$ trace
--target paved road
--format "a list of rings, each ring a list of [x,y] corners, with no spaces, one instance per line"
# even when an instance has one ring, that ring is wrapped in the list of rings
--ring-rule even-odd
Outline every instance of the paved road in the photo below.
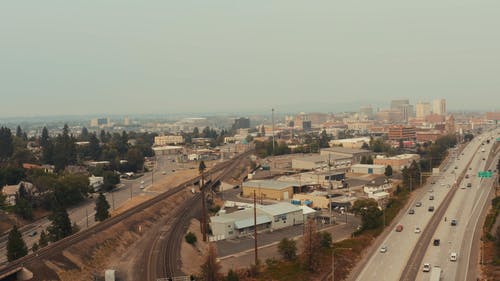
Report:
[[[487,202],[493,179],[482,179],[477,176],[477,172],[485,170],[494,169],[497,162],[493,161],[491,167],[486,167],[486,161],[482,160],[487,157],[487,152],[491,150],[492,144],[484,144],[485,152],[480,152],[475,155],[470,166],[471,170],[468,171],[469,179],[464,179],[445,214],[447,221],[442,220],[434,234],[434,239],[441,239],[441,246],[427,245],[423,263],[428,263],[432,266],[439,266],[443,271],[442,280],[456,280],[458,281],[475,280],[475,277],[468,276],[469,264],[472,248],[473,237],[475,230],[479,227],[478,222],[482,211]],[[415,280],[428,280],[430,273],[425,273],[419,270]],[[450,253],[458,253],[458,261],[450,261]],[[459,223],[455,226],[451,226],[450,219],[456,219]],[[466,187],[469,182],[472,186],[470,188]]]
[[[154,181],[159,180],[179,169],[179,164],[172,162],[173,158],[166,156],[157,157],[157,162],[153,176],[151,172],[143,174],[145,175],[135,180],[127,180],[123,179],[120,185],[113,192],[109,192],[105,194],[108,201],[111,206],[110,211],[118,208],[128,201],[133,196],[142,196],[149,193],[156,194],[148,191]],[[82,229],[89,227],[96,223],[94,219],[95,211],[95,196],[93,196],[78,205],[68,209],[68,213],[71,221],[76,223]],[[39,235],[42,230],[46,230],[51,223],[47,218],[43,218],[21,228],[23,238],[30,250],[34,243],[39,241]],[[0,238],[0,265],[7,263],[6,254],[6,247],[7,235]]]
[[[464,148],[463,155],[456,155],[457,157],[451,157],[450,162],[441,174],[436,178],[434,185],[429,184],[424,187],[424,191],[417,195],[411,205],[412,206],[418,201],[423,203],[423,207],[413,207],[415,211],[415,215],[405,214],[398,223],[404,226],[404,230],[401,232],[392,231],[381,244],[388,246],[388,252],[384,253],[376,252],[371,256],[366,265],[358,276],[356,280],[399,280],[409,258],[419,239],[419,234],[414,232],[414,227],[420,227],[423,232],[434,213],[427,210],[430,205],[437,209],[454,184],[459,174],[467,169],[468,159],[471,159],[481,144],[481,141],[476,138]],[[431,194],[434,196],[434,200],[428,200]],[[432,193],[428,191],[432,189]]]

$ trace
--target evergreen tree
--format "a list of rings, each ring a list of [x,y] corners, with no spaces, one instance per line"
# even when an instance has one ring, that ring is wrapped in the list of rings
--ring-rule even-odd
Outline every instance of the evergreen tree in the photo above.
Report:
[[[46,233],[43,229],[40,234],[39,242],[38,243],[39,247],[45,247],[47,246],[49,241]]]
[[[321,247],[318,234],[316,225],[314,221],[310,219],[306,224],[303,237],[303,250],[304,264],[305,268],[311,272],[317,271],[320,261],[320,247]]]
[[[389,166],[386,166],[385,171],[384,173],[386,177],[391,177],[393,173],[393,170],[391,165],[387,165]]]
[[[93,160],[97,160],[100,158],[102,150],[101,149],[99,141],[97,137],[94,133],[93,133],[89,135],[89,145],[88,147],[89,155]]]
[[[284,259],[290,261],[290,260],[294,260],[296,257],[296,252],[297,250],[296,243],[293,239],[284,238],[279,242],[278,247],[278,251]]]
[[[96,201],[96,205],[95,209],[96,211],[95,216],[95,220],[98,221],[103,221],[108,218],[110,217],[109,211],[110,207],[110,206],[104,195],[100,193]]]
[[[368,164],[372,165],[374,162],[372,156],[368,156],[366,160],[366,164]]]
[[[5,127],[0,127],[0,162],[3,161],[7,160],[8,158],[12,156],[14,149],[13,140],[11,132],[9,128]]]
[[[89,139],[89,133],[87,128],[85,127],[83,127],[81,132],[79,140],[80,139],[82,141],[88,141]]]
[[[39,247],[38,243],[35,242],[32,247],[31,249],[33,253],[34,252],[38,251],[40,247]]]
[[[21,138],[22,140],[23,136],[23,132],[20,126],[18,125],[16,129],[16,136],[17,138]]]
[[[7,258],[9,262],[13,261],[27,255],[28,253],[28,249],[22,237],[22,235],[19,231],[16,225],[15,225],[11,231],[9,232],[7,246]]]
[[[46,127],[43,127],[42,132],[40,139],[40,146],[44,147],[48,144],[49,140],[49,136],[48,131]]]
[[[57,207],[55,211],[48,217],[51,222],[51,224],[48,228],[49,236],[50,241],[54,242],[59,240],[72,234],[72,227],[67,211],[62,207]]]

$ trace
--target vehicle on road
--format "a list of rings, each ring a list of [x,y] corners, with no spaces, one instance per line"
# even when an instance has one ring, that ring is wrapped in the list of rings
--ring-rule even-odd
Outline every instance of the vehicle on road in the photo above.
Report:
[[[144,189],[145,187],[142,183],[140,186],[140,189]]]
[[[463,185],[459,188],[463,189],[466,189],[465,185]]]
[[[140,183],[140,184],[144,184],[145,183],[143,179]]]
[[[469,170],[472,170],[472,167],[469,167]]]
[[[434,239],[433,242],[434,247],[435,246],[439,246],[440,244],[440,239]]]
[[[433,189],[429,189],[428,191],[429,193],[433,193]]]
[[[440,267],[436,266],[432,268],[431,275],[429,280],[432,281],[440,281],[441,279],[441,275],[442,271]]]
[[[403,230],[403,226],[401,224],[396,227],[396,232],[401,232]]]
[[[452,219],[450,224],[452,225],[450,226],[456,226],[457,224],[457,220],[456,219]]]
[[[421,229],[418,227],[416,227],[414,231],[414,233],[421,233]]]
[[[429,198],[429,200],[434,200],[434,196],[432,195],[430,195]]]
[[[454,169],[458,169],[458,166],[455,166]]]
[[[408,213],[409,214],[415,214],[415,210],[414,209],[410,209]]]
[[[37,231],[34,231],[28,235],[31,237],[33,237],[37,235]]]
[[[450,252],[450,261],[457,261],[457,254],[456,252],[452,252],[451,254]]]
[[[162,175],[165,175],[166,173],[166,171],[164,171],[163,170]]]
[[[423,266],[423,272],[429,272],[431,268],[431,265],[428,263],[424,263]]]
[[[429,206],[428,209],[429,212],[433,212],[434,210],[434,206]]]
[[[471,183],[467,183],[467,187],[472,187],[472,184]]]
[[[466,173],[465,178],[468,179],[469,177],[468,173],[467,175]]]
[[[420,202],[417,202],[415,206],[417,207],[421,207],[422,206],[422,202],[418,201]]]
[[[386,253],[387,251],[387,246],[383,246],[380,248],[380,252],[382,253]]]

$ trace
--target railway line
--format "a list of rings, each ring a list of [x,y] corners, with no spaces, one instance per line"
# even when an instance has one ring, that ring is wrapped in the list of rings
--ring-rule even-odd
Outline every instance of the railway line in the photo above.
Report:
[[[201,193],[197,193],[185,202],[181,208],[178,208],[174,215],[174,219],[171,223],[167,232],[163,234],[158,235],[149,250],[147,269],[147,280],[152,281],[160,280],[162,278],[179,276],[184,275],[181,269],[180,253],[182,241],[192,218],[201,215],[201,206],[200,201],[202,197]],[[233,168],[238,166],[246,157],[243,156],[233,162],[217,176],[209,183],[203,187],[206,190],[211,190],[218,182],[226,177],[231,172]]]
[[[134,207],[89,228],[60,240],[56,242],[52,243],[36,252],[9,263],[0,269],[0,279],[19,269],[37,261],[48,258],[73,245],[85,240],[98,233],[110,227],[119,223],[133,215],[161,202],[170,197],[182,191],[189,186],[193,185],[201,180],[201,175],[185,182],[146,201],[141,203]],[[251,154],[253,151],[249,150],[228,161],[218,164],[208,171],[208,173],[213,174],[224,170],[232,166],[234,162],[237,162]]]

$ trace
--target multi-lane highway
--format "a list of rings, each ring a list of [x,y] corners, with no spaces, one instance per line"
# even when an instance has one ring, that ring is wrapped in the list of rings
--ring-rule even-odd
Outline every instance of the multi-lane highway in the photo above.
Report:
[[[432,244],[424,246],[425,252],[423,259],[423,263],[428,263],[433,267],[439,266],[442,270],[442,280],[458,280],[462,281],[471,280],[475,280],[476,276],[469,274],[469,266],[472,250],[474,233],[478,226],[480,215],[487,202],[488,196],[491,190],[493,179],[484,179],[477,176],[479,171],[490,170],[495,170],[496,161],[491,161],[488,167],[487,164],[488,152],[491,148],[492,144],[484,144],[485,152],[478,152],[474,157],[467,173],[468,177],[463,180],[444,215],[446,220],[442,219],[433,235],[433,239],[440,239],[441,243],[438,247]],[[419,270],[415,280],[429,280],[429,273]],[[452,253],[456,254],[457,260],[451,260]],[[452,220],[457,221],[452,226]]]
[[[423,245],[425,240],[431,240],[432,234],[426,228],[436,224],[443,214],[447,216],[458,216],[458,214],[452,213],[447,214],[448,204],[456,204],[453,195],[462,191],[471,192],[472,187],[465,190],[459,188],[461,178],[468,172],[472,174],[472,170],[468,170],[470,164],[475,165],[479,168],[477,161],[482,162],[483,156],[476,160],[475,154],[481,154],[482,142],[479,138],[474,138],[461,152],[453,151],[449,163],[442,172],[429,182],[436,182],[432,184],[428,184],[416,192],[410,208],[414,210],[415,214],[409,214],[408,209],[397,223],[403,226],[403,231],[399,232],[391,230],[380,246],[387,246],[387,252],[383,253],[378,251],[374,252],[363,269],[355,280],[414,280],[415,276],[408,278],[410,270],[420,270],[421,263],[408,265],[416,248],[427,249],[428,244]],[[442,248],[447,242],[445,236],[442,237]],[[462,223],[466,224],[466,220],[457,225],[460,229]],[[416,227],[420,228],[422,232],[415,232]],[[417,207],[417,202],[421,202],[421,206]],[[429,207],[434,207],[433,211],[429,211]],[[493,144],[488,144],[489,149]],[[447,218],[447,226],[450,223]],[[483,154],[488,155],[487,151]]]

